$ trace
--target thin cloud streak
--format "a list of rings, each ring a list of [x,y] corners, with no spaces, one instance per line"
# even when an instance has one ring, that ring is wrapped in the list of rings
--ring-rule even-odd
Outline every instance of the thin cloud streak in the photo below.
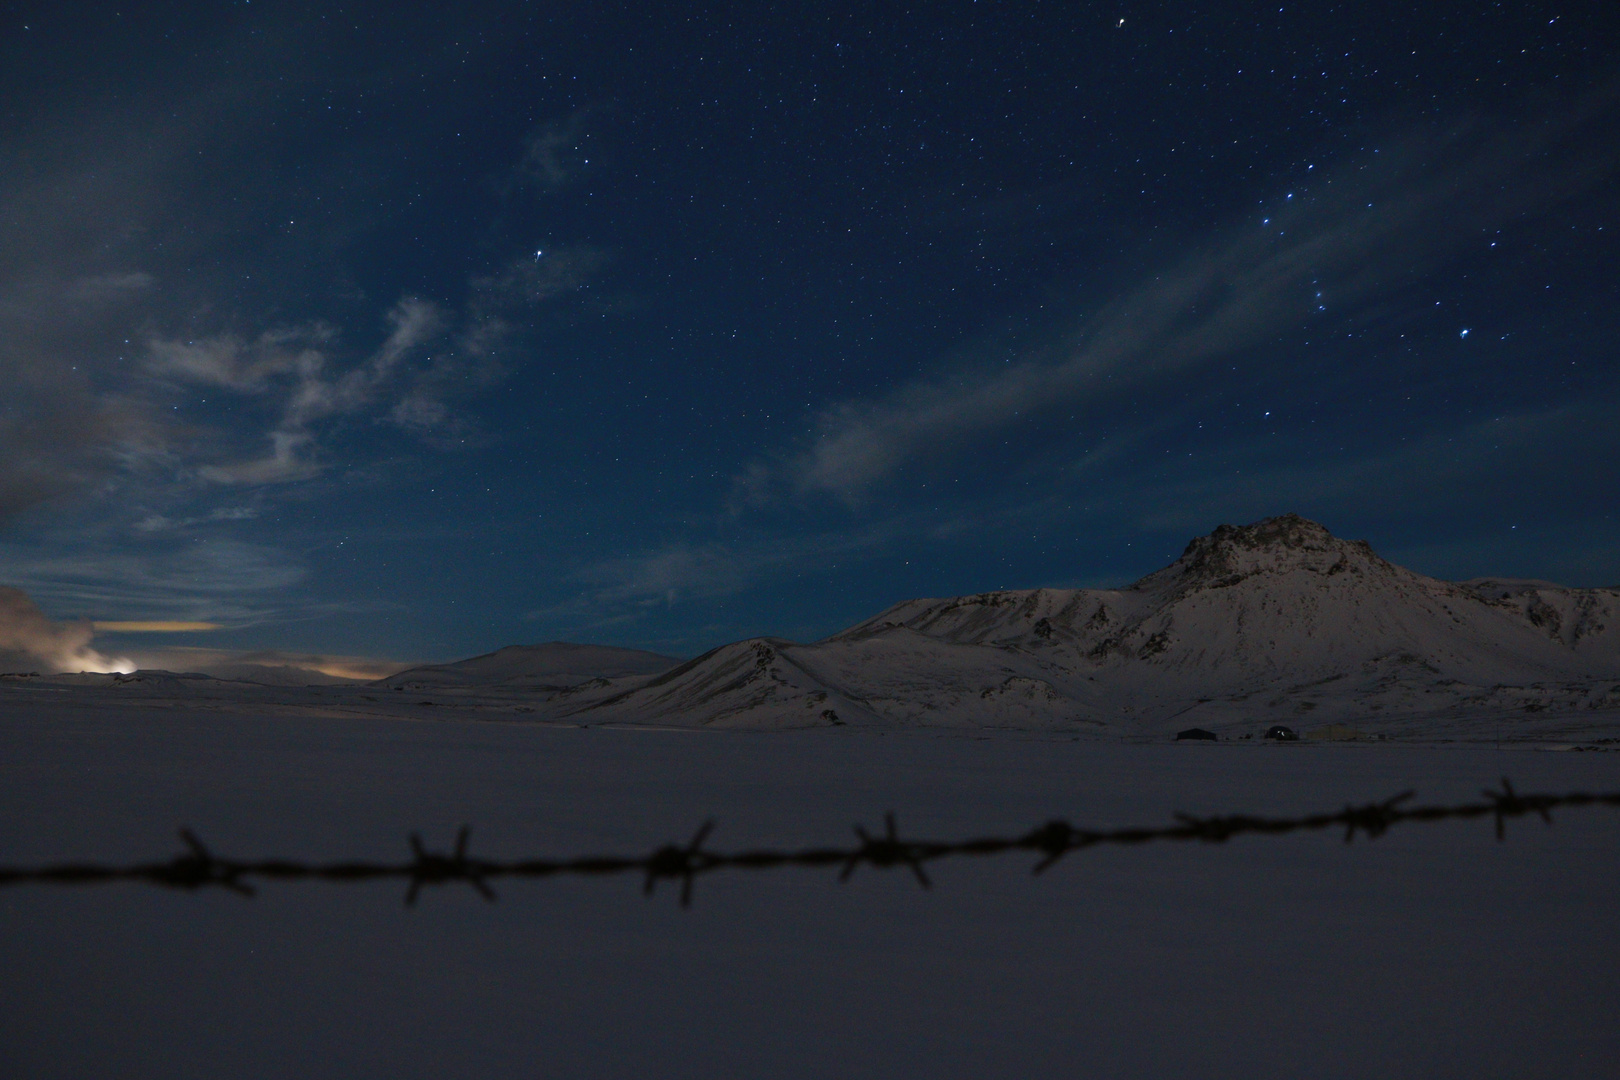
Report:
[[[204,632],[222,629],[221,624],[212,622],[163,620],[136,620],[132,621],[94,621],[92,626],[96,633],[163,633]]]
[[[109,549],[104,544],[64,547],[46,556],[0,546],[0,561],[7,581],[54,607],[105,619],[131,618],[221,622],[238,627],[264,621],[284,609],[280,594],[305,580],[307,570],[278,549],[224,538],[173,546],[162,551]]]
[[[947,456],[966,445],[1051,416],[1057,409],[1098,408],[1265,343],[1316,316],[1318,305],[1337,312],[1390,296],[1441,267],[1488,231],[1517,216],[1539,214],[1612,178],[1620,151],[1592,157],[1589,145],[1614,127],[1616,95],[1611,88],[1569,118],[1463,131],[1436,145],[1413,136],[1380,153],[1366,153],[1312,185],[1316,190],[1276,211],[1268,211],[1102,308],[1070,342],[1009,364],[970,365],[910,384],[885,397],[841,402],[820,414],[811,445],[781,462],[749,464],[734,481],[733,506],[763,505],[792,494],[823,493],[853,504],[915,462]]]
[[[793,539],[756,537],[702,542],[678,541],[627,557],[604,560],[580,569],[572,576],[583,588],[575,598],[526,613],[523,617],[573,631],[594,631],[632,623],[662,609],[713,602],[737,595],[801,566],[823,564],[845,558],[858,559],[891,543],[902,531],[899,525],[891,523],[850,533],[828,533]]]

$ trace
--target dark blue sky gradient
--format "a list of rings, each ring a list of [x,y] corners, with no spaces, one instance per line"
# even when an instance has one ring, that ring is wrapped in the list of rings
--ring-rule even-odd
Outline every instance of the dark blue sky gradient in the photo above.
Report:
[[[54,618],[214,620],[225,629],[164,642],[436,659],[559,637],[688,653],[753,633],[816,638],[908,596],[1124,582],[1158,567],[1212,526],[1296,510],[1436,576],[1515,575],[1592,585],[1620,582],[1615,494],[1620,491],[1620,11],[1611,3],[894,5],[316,4],[0,4],[0,372],[16,390],[0,407],[0,582],[26,588]]]

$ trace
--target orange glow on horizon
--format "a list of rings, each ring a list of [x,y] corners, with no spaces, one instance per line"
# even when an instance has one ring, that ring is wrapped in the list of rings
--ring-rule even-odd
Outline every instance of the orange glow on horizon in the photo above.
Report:
[[[183,632],[210,631],[220,629],[222,624],[209,622],[191,621],[155,621],[97,621],[92,624],[95,632]]]

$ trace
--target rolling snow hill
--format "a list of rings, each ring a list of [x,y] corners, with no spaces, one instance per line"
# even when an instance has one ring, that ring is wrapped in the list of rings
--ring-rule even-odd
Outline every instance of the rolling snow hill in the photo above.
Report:
[[[374,683],[379,687],[424,690],[474,686],[521,690],[555,690],[573,687],[593,681],[656,674],[681,662],[676,658],[632,649],[558,642],[544,644],[511,646],[486,654],[451,663],[412,668]]]

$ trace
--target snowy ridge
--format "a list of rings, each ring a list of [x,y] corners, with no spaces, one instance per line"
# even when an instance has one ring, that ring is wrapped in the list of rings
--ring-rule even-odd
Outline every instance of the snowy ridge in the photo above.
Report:
[[[727,645],[650,679],[625,679],[562,696],[551,705],[559,715],[639,722],[751,727],[857,724],[1077,728],[1146,735],[1193,723],[1222,730],[1280,721],[1387,726],[1443,717],[1503,717],[1551,710],[1584,714],[1620,708],[1620,591],[1492,579],[1449,584],[1382,560],[1365,542],[1340,540],[1314,522],[1288,514],[1242,527],[1225,526],[1192,541],[1174,564],[1120,590],[1020,590],[905,602],[823,641],[807,645],[760,638]]]

